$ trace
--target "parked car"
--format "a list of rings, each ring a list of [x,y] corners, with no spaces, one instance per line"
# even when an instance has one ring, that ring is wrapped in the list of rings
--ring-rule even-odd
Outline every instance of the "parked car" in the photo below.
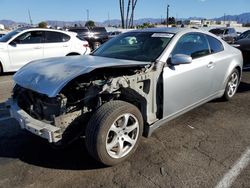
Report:
[[[122,33],[121,31],[114,31],[112,32],[108,32],[108,35],[109,39],[116,37]]]
[[[238,40],[233,44],[231,45],[241,50],[243,55],[244,63],[244,67],[245,65],[249,66],[250,64],[250,30],[249,30],[245,32],[240,36],[239,35],[239,40]]]
[[[80,38],[87,40],[89,42],[90,46],[93,50],[97,49],[99,46],[108,40],[108,33],[105,28],[106,27],[73,27],[75,28],[70,28],[69,31],[76,32]]]
[[[237,30],[236,34],[237,32],[237,39],[238,37],[239,36],[243,33],[242,32],[238,32]]]
[[[113,39],[106,42],[90,55],[84,56],[55,58],[36,61],[20,69],[14,76],[15,86],[13,90],[13,96],[7,103],[12,115],[19,123],[21,127],[47,140],[55,145],[67,145],[80,136],[84,136],[89,153],[96,159],[107,165],[114,165],[127,159],[136,149],[142,135],[150,136],[155,129],[169,121],[194,108],[216,98],[222,98],[229,101],[235,94],[242,75],[242,53],[237,49],[232,47],[222,40],[207,32],[199,30],[178,28],[151,28],[153,29],[140,30],[124,33]]]
[[[78,39],[75,33],[71,32],[66,32],[57,30],[36,28],[21,28],[10,32],[1,38],[0,39],[0,73],[16,71],[17,70],[24,65],[34,60],[46,58],[55,57],[74,55],[81,55],[90,53],[90,49],[87,41]]]
[[[228,43],[230,44],[234,43],[234,42],[238,35],[237,34],[236,30],[233,28],[227,27],[223,28],[225,27],[221,27],[219,28],[215,28],[208,31],[220,37]]]
[[[236,39],[237,40],[243,39],[246,38],[250,38],[250,30],[248,30],[244,32],[239,35]]]

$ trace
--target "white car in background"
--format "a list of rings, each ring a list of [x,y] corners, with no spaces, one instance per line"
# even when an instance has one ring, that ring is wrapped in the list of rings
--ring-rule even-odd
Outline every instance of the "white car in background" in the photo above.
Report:
[[[80,55],[89,54],[90,50],[88,42],[84,40],[77,38],[76,33],[50,29],[34,28],[20,28],[13,31],[0,38],[0,73],[7,72],[11,72],[16,71],[24,65],[34,60],[46,58],[55,57],[74,55]]]

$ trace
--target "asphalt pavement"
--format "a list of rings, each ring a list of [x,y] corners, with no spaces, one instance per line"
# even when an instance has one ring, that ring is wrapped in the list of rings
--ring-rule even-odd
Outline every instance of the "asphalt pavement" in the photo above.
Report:
[[[93,160],[87,153],[83,139],[77,141],[69,148],[62,150],[58,150],[52,149],[46,141],[20,129],[16,121],[12,119],[5,119],[0,120],[0,187],[8,188],[9,187],[78,187],[129,187],[133,188],[138,187],[203,187],[227,187],[231,186],[237,188],[250,187],[250,70],[245,70],[243,74],[243,78],[237,93],[233,100],[229,102],[213,101],[203,105],[187,113],[156,130],[150,138],[143,138],[136,152],[128,161],[113,167],[106,167]],[[11,90],[13,83],[11,79],[12,74],[0,76],[0,119],[8,116],[8,112],[3,109],[4,103],[11,94]]]

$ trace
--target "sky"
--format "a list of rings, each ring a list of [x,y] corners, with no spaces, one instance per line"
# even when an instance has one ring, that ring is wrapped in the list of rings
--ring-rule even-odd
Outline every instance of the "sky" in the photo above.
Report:
[[[0,20],[5,19],[12,20],[18,22],[29,22],[28,11],[29,9],[34,24],[46,20],[69,21],[76,21],[80,20],[85,21],[87,18],[87,8],[89,11],[89,19],[100,22],[110,19],[120,19],[119,0],[0,0]],[[135,12],[135,19],[144,18],[166,18],[167,3],[170,5],[169,11],[171,16],[179,18],[198,17],[212,18],[216,17],[220,17],[224,15],[234,15],[246,12],[250,12],[250,0],[239,0],[235,1],[231,0],[138,0]]]

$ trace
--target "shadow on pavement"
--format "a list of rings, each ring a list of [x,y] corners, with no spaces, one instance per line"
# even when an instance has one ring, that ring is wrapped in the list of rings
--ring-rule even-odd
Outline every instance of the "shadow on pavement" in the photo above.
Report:
[[[0,158],[5,158],[0,160],[1,164],[1,160],[5,161],[9,158],[17,158],[26,163],[42,167],[57,169],[74,170],[85,170],[105,168],[104,166],[93,159],[89,156],[85,146],[84,140],[80,139],[76,141],[70,146],[64,149],[55,149],[50,146],[47,141],[35,136],[30,133],[19,128],[17,122],[13,119],[8,119],[10,120],[0,121]]]
[[[15,74],[15,72],[5,72],[7,73],[2,73],[1,76],[10,76]]]
[[[241,82],[238,88],[237,92],[240,93],[249,92],[250,90],[250,84],[249,83]]]

